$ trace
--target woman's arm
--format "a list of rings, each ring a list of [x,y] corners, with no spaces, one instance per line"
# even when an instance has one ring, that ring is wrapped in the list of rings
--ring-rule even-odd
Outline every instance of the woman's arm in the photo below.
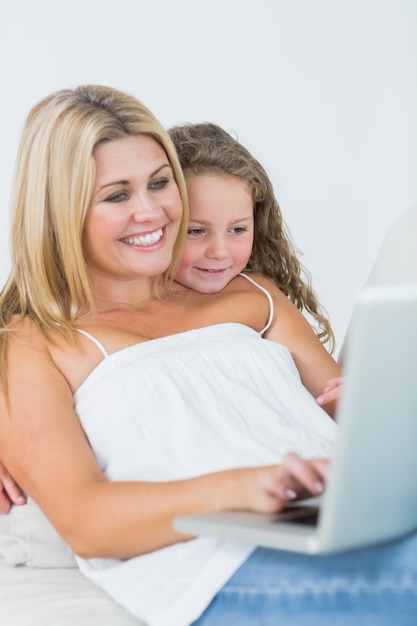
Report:
[[[277,511],[297,495],[319,492],[325,476],[325,466],[322,462],[303,461],[294,455],[288,455],[281,466],[261,468],[246,468],[219,472],[186,480],[163,483],[135,482],[109,482],[101,471],[73,409],[72,394],[67,381],[51,357],[46,340],[35,330],[27,327],[10,339],[8,350],[8,397],[0,392],[0,455],[10,473],[28,494],[34,499],[74,551],[84,557],[112,557],[125,558],[154,550],[187,538],[172,530],[173,517],[194,513],[232,509],[244,509],[266,512]]]
[[[332,357],[319,340],[313,329],[304,316],[286,296],[270,281],[264,277],[257,275],[256,280],[270,292],[274,302],[274,318],[271,326],[264,337],[284,345],[288,348],[292,355],[301,377],[302,382],[314,397],[319,395],[329,380],[341,376],[341,368]],[[321,406],[333,417],[334,415],[336,402],[332,400]]]

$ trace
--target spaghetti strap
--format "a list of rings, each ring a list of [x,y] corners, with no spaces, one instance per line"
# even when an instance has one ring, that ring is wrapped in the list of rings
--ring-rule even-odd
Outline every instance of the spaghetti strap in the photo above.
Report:
[[[252,278],[248,274],[242,273],[238,274],[245,278],[255,286],[263,292],[264,292],[268,299],[270,307],[270,311],[268,320],[266,325],[259,333],[261,336],[268,330],[271,325],[273,320],[274,310],[274,306],[272,298],[270,294],[267,289],[266,289],[260,285]]]
[[[98,348],[104,357],[104,358],[108,358],[109,354],[105,349],[104,347],[94,336],[87,332],[81,329],[75,328],[74,330],[85,336],[87,338],[91,340]]]

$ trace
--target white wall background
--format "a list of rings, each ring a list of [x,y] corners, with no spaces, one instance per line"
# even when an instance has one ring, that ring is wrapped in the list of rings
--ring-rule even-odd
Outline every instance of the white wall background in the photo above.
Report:
[[[271,176],[288,225],[305,263],[312,273],[317,291],[331,316],[340,347],[356,296],[366,278],[383,237],[392,220],[417,200],[417,0],[163,0],[0,0],[0,169],[1,191],[0,218],[0,281],[2,285],[9,269],[8,242],[8,206],[13,165],[22,124],[31,106],[52,91],[86,82],[103,83],[131,92],[151,108],[165,126],[186,121],[213,121],[238,134],[239,139],[262,161]]]

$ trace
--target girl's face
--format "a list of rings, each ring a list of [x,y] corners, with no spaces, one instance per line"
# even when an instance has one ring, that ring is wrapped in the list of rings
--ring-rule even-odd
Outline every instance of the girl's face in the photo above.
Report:
[[[165,152],[155,139],[146,135],[134,135],[100,144],[95,151],[96,177],[91,204],[86,217],[83,234],[84,251],[91,277],[112,278],[119,281],[136,279],[141,276],[150,277],[163,272],[169,265],[182,214],[182,203],[172,170]]]
[[[223,174],[190,175],[186,180],[190,212],[190,218],[187,241],[184,250],[180,267],[175,277],[178,282],[199,292],[208,294],[220,291],[240,272],[245,268],[252,250],[254,231],[253,202],[249,187],[239,178]]]

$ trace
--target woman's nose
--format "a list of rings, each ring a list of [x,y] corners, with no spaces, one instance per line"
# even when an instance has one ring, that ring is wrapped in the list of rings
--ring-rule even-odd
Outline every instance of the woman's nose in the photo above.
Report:
[[[140,195],[134,199],[133,210],[133,220],[137,222],[141,222],[146,221],[150,219],[154,219],[156,216],[160,215],[163,211],[162,207],[155,200],[151,195],[145,193]]]

